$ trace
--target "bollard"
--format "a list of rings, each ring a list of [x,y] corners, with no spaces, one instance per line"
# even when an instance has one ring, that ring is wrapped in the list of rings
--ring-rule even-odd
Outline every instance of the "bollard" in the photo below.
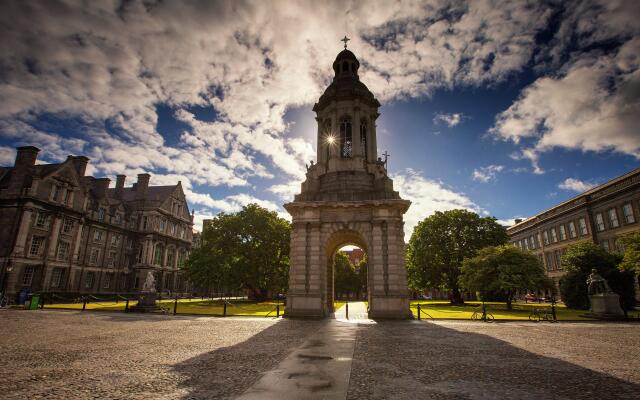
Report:
[[[227,304],[225,301],[223,304],[223,317],[226,317],[227,313]]]
[[[277,318],[279,318],[280,314],[280,306],[278,303],[276,309],[277,314]]]
[[[347,302],[345,306],[346,308],[346,318],[348,321],[349,317],[349,303]]]
[[[417,307],[418,320],[421,320],[421,306],[418,302]]]
[[[553,321],[556,322],[557,322],[557,318],[555,306],[555,301],[553,301],[551,306],[552,310]]]
[[[44,309],[45,301],[45,294],[43,293],[40,300],[40,309],[42,310]]]
[[[126,313],[130,312],[129,311],[129,300],[127,297],[124,311]]]
[[[174,306],[173,315],[176,315],[177,313],[178,298],[177,295],[175,299]]]
[[[83,299],[83,304],[82,311],[85,311],[87,302],[87,300],[85,296]]]
[[[482,319],[485,323],[486,321],[486,317],[487,319],[486,312],[486,307],[483,300],[482,307]]]

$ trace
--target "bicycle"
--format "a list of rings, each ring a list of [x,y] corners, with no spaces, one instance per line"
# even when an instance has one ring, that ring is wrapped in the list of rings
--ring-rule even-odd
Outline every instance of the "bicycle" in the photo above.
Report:
[[[9,297],[4,294],[3,293],[0,297],[0,308],[4,308],[8,307],[9,303]]]
[[[471,317],[471,319],[477,321],[492,322],[496,319],[495,318],[491,313],[486,312],[486,307],[480,306],[475,308],[474,312]]]
[[[534,322],[547,321],[554,322],[553,313],[550,311],[546,309],[534,308],[531,312],[529,316],[529,320]]]

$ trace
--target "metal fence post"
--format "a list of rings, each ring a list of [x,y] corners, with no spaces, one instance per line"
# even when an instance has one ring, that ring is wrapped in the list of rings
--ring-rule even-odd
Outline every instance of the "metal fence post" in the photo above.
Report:
[[[178,297],[176,294],[174,305],[173,315],[176,315],[177,313]]]
[[[44,309],[45,301],[45,294],[43,293],[40,300],[40,309],[42,310]]]
[[[421,306],[419,302],[417,305],[417,308],[418,320],[421,320]]]
[[[226,317],[227,313],[227,305],[226,300],[223,304],[223,317]]]
[[[130,312],[129,311],[129,300],[127,297],[124,311],[126,313]]]
[[[278,303],[276,309],[277,314],[277,318],[279,318],[280,314],[280,306]]]
[[[87,302],[87,298],[85,296],[83,299],[83,304],[82,311],[85,311]]]
[[[557,318],[555,306],[555,301],[556,300],[552,301],[552,306],[551,304],[553,320],[555,322],[557,322]]]
[[[349,319],[349,303],[347,302],[345,306],[346,308],[346,319]]]

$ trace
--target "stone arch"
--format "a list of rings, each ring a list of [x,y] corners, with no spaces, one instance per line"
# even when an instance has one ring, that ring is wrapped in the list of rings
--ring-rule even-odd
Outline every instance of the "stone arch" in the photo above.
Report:
[[[325,267],[321,286],[323,291],[323,302],[327,313],[334,313],[335,286],[334,271],[334,259],[335,255],[340,248],[346,245],[353,245],[361,248],[368,255],[371,248],[370,224],[366,223],[334,223],[325,227],[322,237],[322,248],[320,265]]]

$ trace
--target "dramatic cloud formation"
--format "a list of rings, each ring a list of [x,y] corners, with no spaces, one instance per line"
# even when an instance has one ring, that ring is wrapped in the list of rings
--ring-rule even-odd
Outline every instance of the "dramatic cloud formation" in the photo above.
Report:
[[[490,165],[488,166],[479,168],[474,170],[472,174],[472,179],[480,182],[485,183],[496,180],[496,174],[504,169],[504,165]]]
[[[313,135],[293,137],[284,115],[291,107],[311,107],[332,78],[330,64],[341,47],[337,40],[347,32],[352,38],[350,45],[362,62],[361,78],[382,102],[431,95],[437,89],[490,86],[504,81],[532,65],[540,76],[514,104],[497,117],[492,134],[521,146],[515,157],[531,159],[536,173],[544,172],[538,164],[539,154],[555,147],[600,151],[610,150],[638,156],[638,76],[637,2],[573,2],[552,6],[539,2],[513,2],[440,0],[383,2],[297,1],[272,3],[236,1],[81,2],[68,1],[2,2],[0,18],[0,136],[16,144],[33,144],[42,148],[45,161],[61,160],[68,154],[84,154],[92,158],[92,173],[101,174],[152,172],[154,182],[181,179],[189,200],[202,214],[233,210],[250,200],[281,210],[267,195],[290,200],[304,175],[304,164],[315,157]],[[448,190],[413,172],[398,176],[398,184]],[[613,38],[623,44],[611,52],[576,51]],[[554,14],[561,11],[562,22],[550,41],[539,43]],[[175,119],[176,133],[159,132],[161,109]],[[434,120],[453,128],[463,120],[463,114],[438,114]],[[215,198],[210,188],[233,189],[236,193]],[[496,171],[478,170],[478,179],[494,180]],[[0,161],[6,165],[12,150],[0,149]],[[473,208],[473,202],[453,191],[460,203]],[[406,195],[416,197],[427,193],[411,189]],[[420,210],[422,216],[434,209],[431,205]],[[567,61],[568,50],[579,54]],[[202,119],[202,109],[214,116]],[[254,191],[258,184],[268,189]]]
[[[445,123],[449,128],[454,127],[462,121],[463,117],[462,113],[453,113],[449,114],[443,113],[437,113],[432,121],[436,124]]]
[[[595,184],[584,182],[578,179],[572,178],[567,178],[562,182],[558,184],[558,188],[579,193],[584,192],[596,186]]]

